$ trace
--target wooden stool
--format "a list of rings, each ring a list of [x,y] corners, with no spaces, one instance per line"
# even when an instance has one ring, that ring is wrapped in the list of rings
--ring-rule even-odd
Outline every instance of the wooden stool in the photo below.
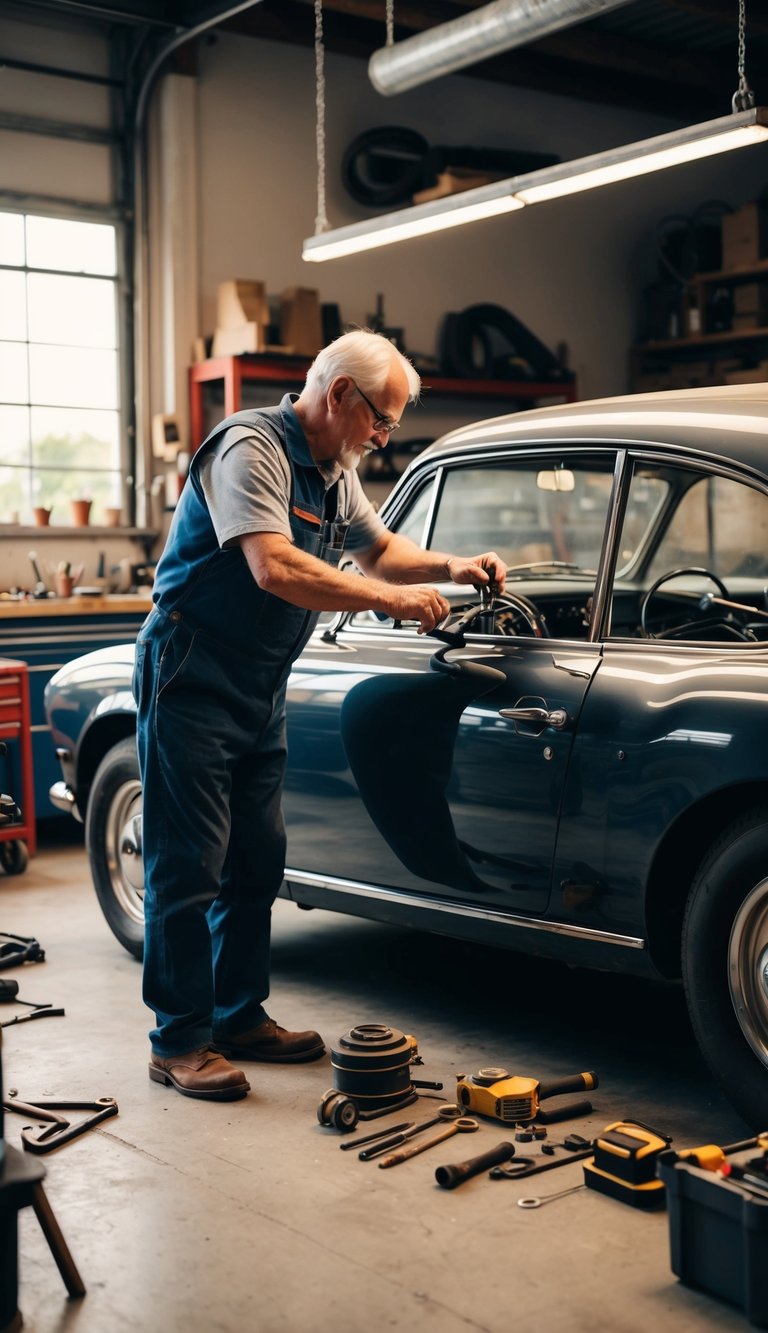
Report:
[[[77,1298],[85,1296],[85,1287],[53,1213],[42,1185],[46,1173],[43,1165],[6,1144],[4,1138],[4,1115],[2,1105],[2,1035],[0,1031],[0,1333],[14,1333],[22,1327],[22,1318],[18,1309],[18,1212],[30,1204],[33,1208],[70,1297]]]

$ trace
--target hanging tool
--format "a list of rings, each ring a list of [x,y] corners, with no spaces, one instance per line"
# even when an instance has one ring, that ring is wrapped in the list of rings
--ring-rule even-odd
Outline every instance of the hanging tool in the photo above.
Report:
[[[577,1115],[588,1114],[592,1109],[590,1102],[581,1102],[543,1112],[540,1107],[541,1101],[561,1094],[594,1089],[600,1084],[595,1072],[580,1073],[544,1083],[529,1077],[511,1076],[505,1068],[488,1067],[471,1076],[461,1074],[457,1076],[457,1101],[467,1110],[512,1124],[524,1123],[537,1119],[544,1123],[551,1123]]]
[[[71,1141],[103,1121],[118,1113],[118,1104],[113,1097],[102,1097],[92,1101],[74,1101],[44,1100],[38,1103],[27,1103],[14,1098],[2,1103],[4,1110],[28,1116],[33,1119],[45,1122],[43,1126],[38,1125],[38,1133],[33,1135],[32,1126],[25,1126],[20,1133],[24,1149],[37,1155],[49,1152]],[[87,1118],[74,1125],[56,1112],[69,1110],[92,1112]]]
[[[430,1138],[409,1144],[384,1157],[378,1164],[380,1169],[385,1169],[396,1165],[431,1148],[456,1133],[474,1132],[480,1128],[479,1122],[471,1117],[461,1116],[451,1123],[446,1125]]]
[[[37,562],[37,554],[34,550],[29,552],[29,559],[32,566],[36,581],[35,587],[32,594],[34,599],[48,598],[48,590]]]
[[[515,1154],[515,1145],[509,1142],[501,1142],[486,1153],[458,1164],[451,1164],[437,1167],[435,1173],[435,1180],[442,1188],[453,1189],[475,1176],[503,1162],[510,1160]]]
[[[390,1133],[373,1146],[363,1150],[359,1155],[360,1160],[367,1161],[405,1143],[408,1139],[433,1126],[448,1121],[454,1121],[461,1116],[461,1108],[454,1104],[449,1104],[439,1108],[435,1116],[419,1123],[414,1124],[413,1128],[397,1133]]]

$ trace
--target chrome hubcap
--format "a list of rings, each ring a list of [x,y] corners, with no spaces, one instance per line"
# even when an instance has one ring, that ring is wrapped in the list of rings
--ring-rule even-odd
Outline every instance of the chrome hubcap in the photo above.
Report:
[[[745,1038],[762,1064],[768,1069],[768,880],[763,880],[753,889],[743,902],[735,918],[731,932],[728,951],[729,983],[731,998],[738,1021]]]
[[[143,922],[143,902],[144,876],[142,846],[142,810],[141,787],[139,781],[135,780],[124,784],[117,792],[111,806],[107,823],[105,842],[106,859],[114,895],[121,910],[137,923]]]

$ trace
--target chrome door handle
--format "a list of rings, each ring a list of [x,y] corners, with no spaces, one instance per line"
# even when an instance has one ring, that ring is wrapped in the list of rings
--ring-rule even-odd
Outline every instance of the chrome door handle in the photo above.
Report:
[[[506,708],[499,710],[499,715],[505,719],[530,723],[541,726],[543,728],[548,726],[558,730],[564,729],[570,720],[567,711],[561,708],[550,710],[539,707],[528,707]]]

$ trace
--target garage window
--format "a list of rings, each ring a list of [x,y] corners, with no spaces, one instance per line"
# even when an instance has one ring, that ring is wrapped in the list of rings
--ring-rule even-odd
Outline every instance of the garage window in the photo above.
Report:
[[[92,499],[97,523],[100,509],[122,504],[117,297],[117,228],[109,224],[0,211],[0,519],[30,522],[34,506],[53,507],[52,522],[69,523],[68,498]]]

